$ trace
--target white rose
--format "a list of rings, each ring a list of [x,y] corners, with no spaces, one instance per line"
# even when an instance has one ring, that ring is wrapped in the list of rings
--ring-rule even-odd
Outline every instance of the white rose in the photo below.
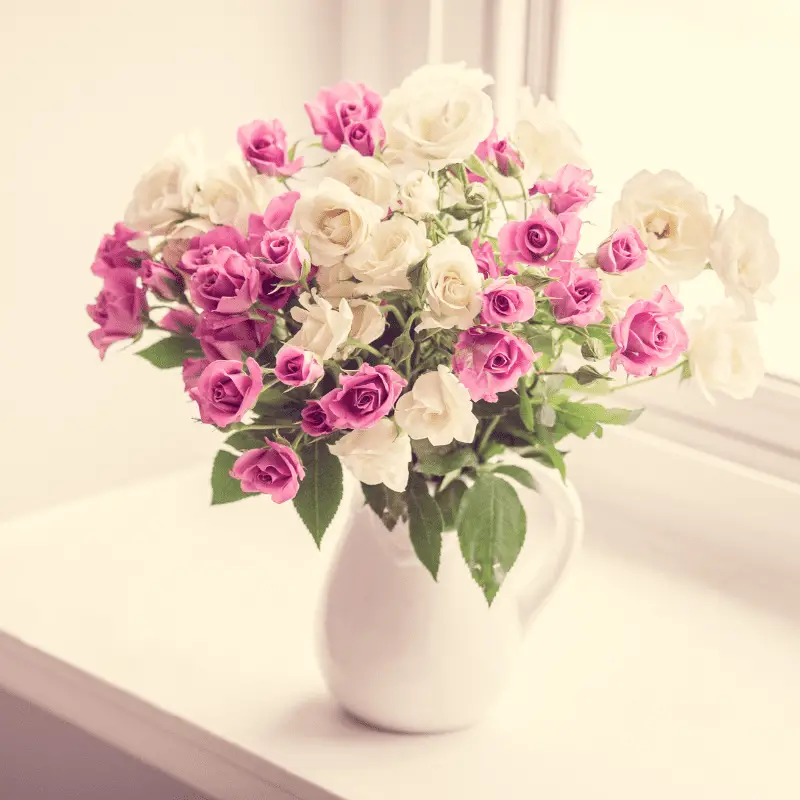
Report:
[[[492,83],[492,78],[478,69],[467,69],[462,61],[458,64],[430,65],[421,67],[404,80],[400,87],[390,92],[385,99],[381,115],[387,136],[386,145],[389,157],[416,168],[438,170],[450,164],[465,160],[473,153],[476,147],[492,130],[494,119],[491,100],[483,89]]]
[[[197,237],[211,230],[215,226],[209,220],[203,217],[192,217],[172,227],[163,243],[162,256],[164,263],[173,268],[177,268],[182,256],[188,247],[189,242],[192,238]]]
[[[518,119],[511,139],[518,149],[522,158],[524,182],[528,185],[543,176],[551,177],[563,166],[570,164],[585,166],[579,139],[559,114],[555,105],[546,95],[541,95],[538,102],[534,101],[530,88],[524,87],[520,92],[518,100]]]
[[[736,197],[732,214],[718,226],[712,242],[710,260],[713,267],[723,283],[727,295],[732,298],[743,307],[748,317],[755,319],[755,300],[770,302],[774,298],[768,288],[777,276],[779,259],[774,240],[769,231],[768,220],[764,215]]]
[[[386,320],[380,309],[376,304],[364,299],[354,299],[348,301],[352,313],[353,319],[349,335],[354,339],[364,344],[368,344],[379,338],[385,330]]]
[[[407,290],[412,288],[407,276],[408,268],[420,262],[425,256],[428,246],[424,223],[416,222],[400,214],[395,214],[391,218],[380,223],[369,241],[346,259],[345,264],[355,279],[359,281],[356,292],[363,295],[376,295],[384,291]]]
[[[313,290],[311,294],[305,292],[298,298],[299,306],[291,308],[291,317],[302,325],[301,329],[287,343],[310,351],[322,362],[333,357],[336,352],[347,340],[353,323],[353,313],[346,299],[341,299],[337,309]]]
[[[254,214],[262,214],[271,200],[285,190],[277,179],[256,173],[252,168],[238,161],[230,161],[209,173],[201,183],[200,191],[195,198],[192,208],[194,213],[204,216],[216,225],[230,225],[243,232],[247,231],[249,215]]]
[[[643,271],[659,284],[671,284],[696,278],[704,268],[709,256],[714,221],[709,212],[706,197],[676,171],[664,170],[656,174],[641,170],[624,185],[620,198],[612,209],[612,225],[616,228],[629,224],[634,225],[648,249],[648,263],[638,271]]]
[[[429,328],[450,328],[457,327],[464,330],[470,327],[481,308],[481,277],[471,250],[451,236],[431,248],[427,262],[428,280],[426,287],[427,308],[423,312],[418,330]]]
[[[125,211],[124,222],[131,229],[147,233],[161,234],[189,212],[197,189],[202,160],[197,143],[193,139],[182,137],[173,142],[167,153],[142,176],[134,190],[133,197]]]
[[[725,393],[736,399],[744,399],[752,396],[764,377],[764,367],[754,323],[741,318],[732,306],[721,306],[711,310],[702,320],[689,325],[689,345],[688,355],[692,376],[708,399],[713,401],[712,392],[716,391]]]
[[[320,295],[329,301],[336,304],[343,298],[352,298],[356,296],[356,291],[359,284],[353,278],[352,274],[343,262],[334,266],[319,269],[316,278],[316,283]]]
[[[385,213],[396,197],[396,186],[389,168],[376,158],[364,156],[349,147],[344,146],[325,164],[324,175],[345,184],[357,195],[378,205]]]
[[[395,408],[395,421],[414,439],[428,439],[433,446],[449,445],[454,439],[468,444],[473,441],[478,421],[472,410],[472,402],[467,389],[445,365],[439,365],[436,371],[427,372],[417,378],[412,390],[400,397]]]
[[[398,430],[391,419],[382,418],[370,428],[355,430],[345,435],[335,445],[329,445],[330,452],[339,457],[346,468],[350,470],[356,479],[367,485],[376,485],[382,483],[395,492],[403,492],[407,486],[411,456],[411,446],[409,437]]]
[[[404,214],[415,219],[420,219],[427,215],[437,214],[438,210],[438,201],[439,189],[432,177],[426,172],[422,170],[413,170],[406,177],[399,190],[399,208]]]
[[[307,237],[309,249],[314,264],[321,267],[334,266],[368,241],[384,214],[382,209],[370,201],[360,197],[344,184],[331,178],[324,178],[317,188],[303,190],[293,212],[292,220],[295,227]]]

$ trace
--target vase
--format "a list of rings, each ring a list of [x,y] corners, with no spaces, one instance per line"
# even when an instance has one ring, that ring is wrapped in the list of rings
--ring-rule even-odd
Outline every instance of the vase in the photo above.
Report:
[[[583,526],[581,504],[572,484],[563,482],[557,472],[534,462],[526,462],[538,485],[538,491],[517,487],[527,515],[526,538],[518,559],[490,607],[462,558],[456,532],[444,532],[438,578],[435,582],[413,552],[407,524],[399,522],[390,531],[366,503],[357,489],[324,586],[319,617],[318,656],[327,687],[340,706],[352,716],[378,729],[408,733],[438,733],[467,728],[482,718],[507,683],[525,632],[562,580],[580,542]]]

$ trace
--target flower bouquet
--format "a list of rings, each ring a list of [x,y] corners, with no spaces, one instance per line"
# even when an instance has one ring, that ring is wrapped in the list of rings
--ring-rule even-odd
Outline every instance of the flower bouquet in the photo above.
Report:
[[[201,419],[225,435],[212,470],[213,504],[267,493],[277,504],[291,500],[318,545],[341,503],[344,465],[361,484],[366,502],[389,530],[403,520],[418,559],[436,579],[444,532],[455,530],[467,568],[491,604],[525,539],[525,512],[514,486],[534,487],[529,471],[500,457],[508,450],[564,473],[568,438],[602,436],[605,426],[631,423],[640,413],[607,402],[618,389],[673,372],[696,379],[706,393],[752,394],[762,370],[754,329],[755,301],[766,299],[777,270],[777,254],[764,216],[737,199],[731,214],[715,222],[704,195],[676,172],[640,173],[627,182],[613,211],[609,235],[588,245],[580,216],[596,194],[574,133],[559,119],[550,100],[523,94],[518,123],[508,138],[498,136],[485,74],[460,64],[422,67],[384,98],[362,84],[340,83],[305,105],[314,137],[290,144],[279,120],[253,122],[239,128],[237,156],[206,172],[189,143],[171,151],[141,178],[124,218],[102,241],[91,269],[104,286],[88,313],[98,326],[89,336],[102,357],[114,341],[138,341],[149,329],[165,335],[136,354],[160,368],[182,368],[184,386]],[[678,295],[706,269],[716,274],[729,299],[685,326]]]

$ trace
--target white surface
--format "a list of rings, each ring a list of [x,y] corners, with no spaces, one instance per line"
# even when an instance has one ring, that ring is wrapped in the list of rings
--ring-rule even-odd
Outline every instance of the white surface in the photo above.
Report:
[[[0,682],[87,727],[221,800],[256,797],[328,798],[275,773],[278,766],[349,800],[528,798],[650,800],[703,797],[731,800],[794,800],[800,793],[796,759],[800,738],[800,647],[796,562],[788,576],[777,536],[796,533],[797,488],[777,482],[761,484],[745,471],[704,459],[705,494],[736,492],[746,480],[771,509],[700,509],[684,511],[685,527],[737,517],[759,534],[758,557],[738,562],[729,554],[717,557],[701,543],[691,553],[691,569],[647,528],[675,519],[681,503],[648,506],[630,515],[604,512],[595,495],[607,480],[642,498],[642,476],[621,474],[636,440],[623,436],[603,441],[604,469],[598,472],[593,446],[573,455],[573,472],[587,499],[587,546],[565,586],[528,634],[518,678],[484,725],[459,734],[417,738],[374,733],[341,716],[326,698],[312,652],[315,597],[332,542],[319,555],[291,511],[257,497],[229,507],[207,509],[206,471],[193,470],[17,520],[0,527],[0,629],[44,652],[24,652],[0,638]],[[694,464],[685,464],[682,476],[660,473],[675,486],[664,497],[685,499]],[[769,531],[769,513],[794,512],[787,531]],[[50,655],[102,679],[94,682],[66,674]],[[285,786],[292,792],[255,793],[254,776]],[[680,542],[687,530],[665,529],[664,536]],[[113,686],[156,708],[114,695]],[[666,471],[674,463],[674,448],[660,462]],[[202,730],[220,738],[200,741]],[[788,505],[777,508],[779,491]],[[763,531],[751,527],[763,517]]]

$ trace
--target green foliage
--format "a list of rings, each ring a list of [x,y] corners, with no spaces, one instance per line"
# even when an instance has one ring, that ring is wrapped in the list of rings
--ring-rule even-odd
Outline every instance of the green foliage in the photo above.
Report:
[[[216,505],[234,502],[253,495],[253,493],[246,493],[241,490],[240,482],[230,476],[230,472],[236,459],[235,455],[227,451],[220,450],[216,455],[213,465],[211,478],[212,494],[211,504]]]
[[[515,281],[518,285],[527,286],[533,290],[537,291],[552,282],[554,279],[546,275],[530,270],[526,270],[513,277]]]
[[[524,376],[518,383],[519,399],[519,412],[520,418],[525,428],[529,431],[534,431],[534,417],[533,408],[526,384]]]
[[[602,374],[594,367],[590,365],[584,365],[572,374],[574,378],[580,386],[589,385],[599,380],[610,380],[609,376]]]
[[[407,489],[407,498],[410,540],[419,559],[436,581],[439,569],[444,523],[443,516],[439,506],[430,494],[426,480],[419,474],[411,473]]]
[[[529,471],[520,466],[509,464],[490,465],[491,472],[498,473],[508,476],[527,488],[537,490],[537,483]]]
[[[330,452],[326,442],[317,441],[302,450],[302,460],[306,474],[293,501],[295,508],[319,547],[323,536],[338,510],[343,494],[343,480],[342,469],[339,459]]]
[[[412,440],[412,450],[417,459],[416,466],[417,470],[425,475],[436,476],[443,476],[452,471],[476,467],[478,463],[476,454],[471,444],[460,446],[453,444],[441,447],[435,447],[426,439]]]
[[[264,431],[259,431],[241,430],[235,432],[225,439],[225,444],[237,450],[242,451],[258,448],[264,446]]]
[[[200,354],[196,341],[188,337],[174,336],[167,336],[135,354],[146,360],[159,369],[166,369],[181,366],[186,358]]]
[[[461,551],[474,579],[482,589],[488,603],[492,603],[507,574],[515,562],[524,542],[526,531],[526,515],[515,489],[503,479],[491,474],[486,474],[479,477],[463,496],[461,511],[458,517],[458,535]]]
[[[362,489],[367,503],[387,528],[391,532],[399,520],[405,520],[409,517],[405,494],[392,491],[383,484],[369,485],[361,483]]]
[[[467,488],[463,481],[455,479],[437,493],[435,499],[438,504],[442,514],[444,530],[450,530],[455,529],[462,500]]]

